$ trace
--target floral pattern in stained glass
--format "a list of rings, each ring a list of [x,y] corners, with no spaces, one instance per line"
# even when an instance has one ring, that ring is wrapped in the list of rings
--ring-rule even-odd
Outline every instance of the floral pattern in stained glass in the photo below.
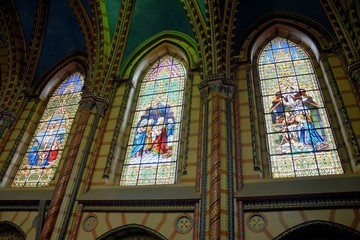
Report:
[[[32,139],[13,181],[12,187],[46,187],[55,176],[69,133],[71,127],[76,113],[81,96],[81,92],[84,82],[84,77],[79,73],[74,73],[69,77],[59,86],[51,97],[33,135]]]

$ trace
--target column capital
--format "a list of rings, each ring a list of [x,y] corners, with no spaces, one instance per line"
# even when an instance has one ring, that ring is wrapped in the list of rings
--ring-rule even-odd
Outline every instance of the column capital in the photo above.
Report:
[[[224,74],[215,74],[217,75],[213,75],[205,77],[205,81],[201,82],[199,86],[199,89],[204,100],[205,99],[207,98],[210,92],[214,92],[223,93],[229,98],[232,98],[236,88],[236,83],[233,79],[229,79],[224,77]]]
[[[109,105],[110,104],[108,99],[106,98],[96,96],[96,94],[92,93],[87,93],[82,96],[82,98],[79,104],[79,110],[87,110],[91,111],[96,114],[101,114],[99,115],[104,116],[106,110]]]
[[[17,117],[17,115],[15,113],[8,111],[5,110],[0,108],[0,128],[9,128],[15,120]]]
[[[357,87],[359,87],[360,85],[360,60],[351,64],[347,67],[347,73],[350,77],[354,79]]]

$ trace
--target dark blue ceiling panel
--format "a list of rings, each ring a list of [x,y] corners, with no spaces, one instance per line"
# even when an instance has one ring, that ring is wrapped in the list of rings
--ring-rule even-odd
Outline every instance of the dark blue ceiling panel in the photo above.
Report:
[[[81,0],[82,3],[90,19],[92,18],[92,16],[91,7],[89,1],[91,0]]]
[[[44,43],[35,77],[35,82],[43,74],[52,66],[57,63],[65,56],[73,51],[78,50],[86,51],[85,42],[79,25],[71,9],[67,3],[67,0],[57,0],[55,1],[50,1],[48,20],[45,36]]]
[[[310,0],[299,0],[295,1],[283,0],[259,0],[255,1],[251,0],[241,0],[240,3],[238,15],[237,26],[236,34],[238,42],[242,42],[247,36],[249,29],[254,26],[253,24],[259,21],[263,17],[271,14],[285,12],[298,14],[316,21],[327,29],[331,32],[331,25],[321,5],[320,1]]]
[[[25,40],[28,47],[30,45],[32,29],[33,28],[35,13],[36,5],[36,1],[34,0],[15,0],[15,2],[19,15],[24,34]]]

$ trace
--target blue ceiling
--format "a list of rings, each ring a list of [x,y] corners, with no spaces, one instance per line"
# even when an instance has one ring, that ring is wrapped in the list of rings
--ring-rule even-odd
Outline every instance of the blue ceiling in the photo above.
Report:
[[[180,0],[136,0],[128,34],[128,39],[126,43],[122,63],[140,45],[153,36],[165,30],[169,30],[181,32],[193,38],[194,36],[191,27]],[[67,0],[50,0],[47,24],[43,46],[34,81],[35,82],[49,69],[73,51],[77,50],[86,51],[85,42],[79,25],[69,5]],[[331,32],[331,26],[318,0],[299,0],[295,1],[283,0],[240,0],[236,33],[235,39],[236,39],[235,47],[238,48],[249,33],[250,29],[256,25],[264,16],[284,12],[297,14],[313,20],[326,28]],[[36,0],[15,0],[23,29],[26,44],[29,46],[36,8]],[[121,0],[103,0],[106,5],[108,24],[111,39],[113,37],[120,10],[121,4]],[[89,0],[80,0],[90,18],[91,18],[91,12]],[[204,0],[196,0],[203,15],[205,15],[205,7]],[[225,1],[220,1],[221,10]]]

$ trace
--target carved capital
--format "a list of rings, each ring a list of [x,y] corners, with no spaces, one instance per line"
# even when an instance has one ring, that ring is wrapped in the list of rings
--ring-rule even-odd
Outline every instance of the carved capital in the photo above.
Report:
[[[209,90],[208,83],[205,81],[204,81],[200,83],[198,87],[201,95],[202,100],[207,100],[209,95]]]
[[[109,100],[106,98],[98,97],[94,94],[93,93],[89,94],[84,95],[80,101],[79,105],[79,109],[80,111],[84,110],[88,110],[100,115],[103,116],[106,110],[109,105]]]
[[[80,111],[87,110],[91,111],[95,105],[95,101],[92,95],[89,95],[87,94],[83,96],[79,103],[79,109]]]
[[[331,43],[331,48],[334,53],[338,56],[342,56],[343,54],[343,49],[340,42],[336,41]]]
[[[9,128],[15,120],[17,117],[17,115],[9,111],[6,111],[0,108],[0,128]]]
[[[360,61],[356,61],[358,62],[352,63],[352,64],[348,66],[347,71],[348,75],[354,80],[357,87],[359,87],[360,85]]]
[[[96,113],[102,115],[100,116],[104,116],[106,110],[109,105],[109,100],[105,98],[97,98],[96,101],[96,105],[94,106],[96,106],[95,110],[96,108]]]
[[[206,81],[202,82],[199,86],[199,89],[204,100],[204,97],[207,98],[209,93],[212,92],[224,93],[225,94],[227,98],[232,98],[236,88],[236,84],[234,80],[230,79],[226,79],[223,74],[216,74],[218,75],[213,75],[206,78]]]

